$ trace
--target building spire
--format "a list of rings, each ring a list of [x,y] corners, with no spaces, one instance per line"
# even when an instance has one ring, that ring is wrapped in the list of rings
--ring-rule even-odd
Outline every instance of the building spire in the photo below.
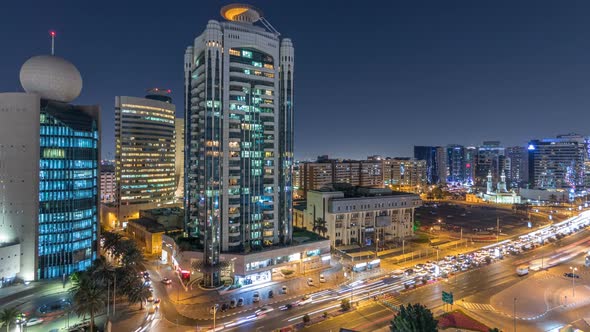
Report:
[[[56,34],[57,33],[53,30],[50,31],[51,41],[51,54],[53,57],[54,53],[54,42]]]

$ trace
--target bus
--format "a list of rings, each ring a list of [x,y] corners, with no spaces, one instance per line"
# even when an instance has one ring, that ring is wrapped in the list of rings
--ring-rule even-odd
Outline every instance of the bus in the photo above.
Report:
[[[518,267],[517,266],[516,272],[518,276],[523,276],[528,274],[529,272],[529,266],[527,265],[522,265]]]

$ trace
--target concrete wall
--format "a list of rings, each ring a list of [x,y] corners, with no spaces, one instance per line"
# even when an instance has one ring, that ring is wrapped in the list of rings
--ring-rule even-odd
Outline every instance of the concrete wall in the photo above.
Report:
[[[40,99],[36,94],[18,93],[0,93],[0,243],[20,243],[20,270],[18,277],[28,281],[36,279],[37,261],[39,194],[39,167]]]

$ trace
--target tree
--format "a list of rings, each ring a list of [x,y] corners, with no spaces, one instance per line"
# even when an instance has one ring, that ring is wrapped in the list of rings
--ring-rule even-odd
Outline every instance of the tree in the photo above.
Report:
[[[107,285],[113,279],[115,271],[115,267],[111,263],[106,260],[104,256],[100,256],[99,258],[94,261],[92,266],[89,270],[89,272],[96,281],[102,285]]]
[[[323,314],[323,318],[326,319],[329,315],[329,314],[326,310]]]
[[[310,316],[307,314],[305,314],[302,318],[304,324],[306,324],[310,322],[311,320]]]
[[[323,218],[319,217],[314,221],[313,230],[315,232],[317,232],[322,234],[324,237],[328,230],[327,227],[327,222]]]
[[[90,332],[93,332],[95,324],[94,322],[95,314],[104,308],[106,301],[106,294],[101,284],[88,273],[83,273],[79,275],[79,279],[75,282],[70,290],[70,294],[72,295],[73,303],[73,310],[79,317],[83,315],[89,314],[91,319]]]
[[[421,304],[409,304],[406,306],[402,305],[398,314],[391,321],[390,328],[391,332],[434,332],[438,331],[437,328],[438,321],[434,319],[431,311]]]
[[[120,243],[122,239],[122,237],[120,234],[106,231],[101,233],[102,245],[102,246],[104,250],[113,252],[115,249]]]
[[[140,310],[143,309],[143,304],[152,294],[148,287],[141,283],[132,288],[129,292],[128,299],[131,304],[136,303],[140,303]]]
[[[419,230],[421,226],[421,222],[419,220],[415,220],[414,223],[413,227],[413,231],[415,232]]]
[[[344,311],[349,310],[351,308],[351,304],[349,299],[347,298],[343,298],[341,301],[341,309]]]
[[[13,308],[5,308],[1,311],[0,312],[0,322],[4,324],[6,327],[6,332],[9,332],[10,325],[14,322],[15,322],[18,317],[20,313],[18,309],[15,307],[11,307]]]

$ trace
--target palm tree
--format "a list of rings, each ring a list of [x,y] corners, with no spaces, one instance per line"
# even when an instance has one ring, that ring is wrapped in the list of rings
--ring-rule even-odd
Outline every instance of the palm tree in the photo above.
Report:
[[[95,314],[104,308],[106,304],[106,294],[100,284],[92,276],[87,273],[82,273],[79,277],[78,281],[74,282],[73,286],[70,290],[70,294],[72,295],[74,305],[73,310],[79,317],[83,315],[89,314],[91,319],[90,332],[94,332],[94,322]]]
[[[115,267],[109,262],[108,262],[104,256],[100,256],[99,258],[94,261],[92,266],[89,271],[92,276],[96,281],[102,285],[106,285],[113,279],[114,275]]]
[[[15,307],[11,307],[13,308],[6,308],[1,311],[0,312],[0,322],[1,322],[6,325],[6,332],[8,332],[11,324],[17,319],[19,314],[20,314],[19,310]]]
[[[326,226],[327,224],[327,223],[323,218],[319,217],[314,221],[313,230],[315,232],[321,233],[324,237],[328,230]]]
[[[114,250],[122,240],[122,236],[120,234],[111,232],[101,232],[101,237],[103,241],[103,248],[107,251],[114,251]]]
[[[144,285],[140,282],[140,283],[134,286],[130,291],[128,295],[128,299],[130,303],[140,303],[140,310],[143,309],[143,304],[152,294],[148,287]]]

